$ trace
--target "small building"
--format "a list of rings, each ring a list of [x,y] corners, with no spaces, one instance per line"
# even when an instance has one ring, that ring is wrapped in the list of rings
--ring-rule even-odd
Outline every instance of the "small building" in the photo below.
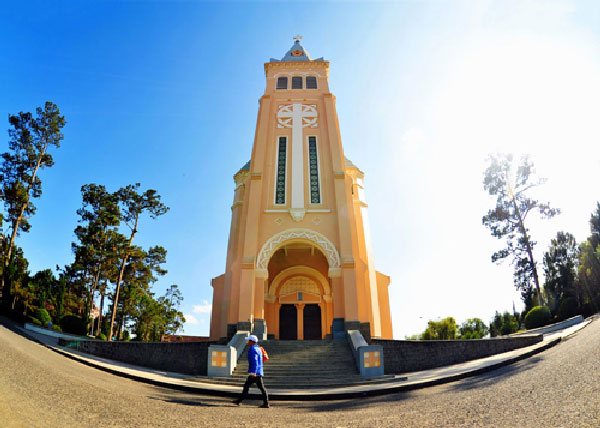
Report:
[[[365,337],[393,339],[388,290],[391,278],[375,270],[364,190],[364,173],[344,155],[341,139],[334,95],[330,93],[328,80],[329,62],[322,58],[312,59],[298,38],[281,60],[273,59],[264,64],[266,88],[260,99],[255,136],[250,160],[234,175],[235,187],[225,273],[212,280],[213,300],[210,339],[230,337],[238,330],[250,330],[264,339],[268,336],[282,340],[322,339],[358,329]]]

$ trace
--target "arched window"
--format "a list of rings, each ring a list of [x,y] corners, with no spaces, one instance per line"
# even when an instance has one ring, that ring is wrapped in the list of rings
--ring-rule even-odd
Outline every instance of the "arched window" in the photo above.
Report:
[[[309,164],[310,196],[310,200],[311,204],[321,204],[319,176],[319,162],[317,150],[317,141],[315,136],[309,136],[308,139]]]
[[[302,78],[301,76],[293,76],[292,79],[292,89],[303,89],[303,85]]]
[[[277,84],[276,89],[287,89],[288,82],[288,78],[286,77],[279,77],[277,80]]]
[[[307,76],[306,79],[306,88],[309,89],[317,89],[317,81],[315,76]]]
[[[279,137],[278,141],[277,150],[277,164],[275,186],[275,204],[281,205],[285,204],[286,173],[286,161],[287,141],[287,137]]]

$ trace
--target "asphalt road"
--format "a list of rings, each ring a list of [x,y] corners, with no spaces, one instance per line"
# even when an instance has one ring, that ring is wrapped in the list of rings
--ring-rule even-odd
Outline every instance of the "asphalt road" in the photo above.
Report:
[[[97,370],[68,359],[0,325],[0,428],[127,427],[285,427],[475,427],[546,428],[557,427],[600,428],[600,320],[596,320],[573,336],[547,351],[513,365],[473,378],[427,389],[378,397],[341,401],[303,402],[273,402],[270,409],[259,409],[260,401],[251,401],[239,408],[232,405],[227,398],[196,395],[142,384]]]

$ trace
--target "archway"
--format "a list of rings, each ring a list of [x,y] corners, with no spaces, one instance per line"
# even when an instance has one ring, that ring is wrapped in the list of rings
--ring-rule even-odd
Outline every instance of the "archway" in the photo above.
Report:
[[[327,237],[320,233],[309,229],[301,228],[296,228],[283,231],[274,235],[265,242],[262,247],[256,258],[256,266],[255,275],[259,278],[268,278],[268,264],[275,251],[276,251],[285,245],[297,242],[304,243],[317,247],[326,257],[329,266],[328,277],[337,277],[341,275],[341,266],[339,254],[335,246]]]

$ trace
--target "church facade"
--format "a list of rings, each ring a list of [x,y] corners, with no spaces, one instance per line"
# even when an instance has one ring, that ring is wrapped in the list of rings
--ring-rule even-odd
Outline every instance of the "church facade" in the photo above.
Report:
[[[266,89],[260,100],[254,141],[250,161],[234,175],[235,187],[225,273],[212,280],[213,300],[210,339],[230,337],[238,330],[252,331],[262,339],[269,337],[282,340],[322,339],[342,334],[347,330],[360,330],[364,337],[393,339],[388,290],[391,278],[375,270],[363,184],[364,173],[344,156],[334,98],[328,85],[329,62],[321,58],[313,60],[298,39],[281,60],[272,59],[265,64]]]

